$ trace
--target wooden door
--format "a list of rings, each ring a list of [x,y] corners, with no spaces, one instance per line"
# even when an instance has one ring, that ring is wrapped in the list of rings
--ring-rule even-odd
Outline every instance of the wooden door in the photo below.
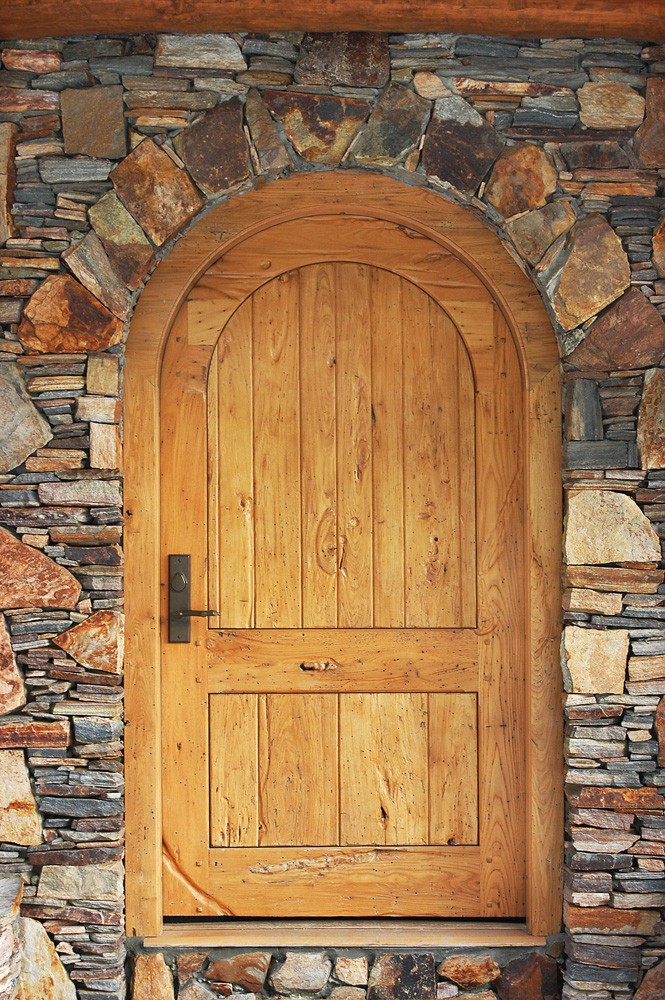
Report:
[[[163,552],[191,552],[194,606],[215,608],[219,617],[193,622],[192,644],[163,647],[164,889],[166,915],[301,916],[521,916],[524,911],[524,657],[521,384],[517,354],[500,312],[479,280],[456,258],[414,253],[411,236],[397,225],[335,216],[284,223],[241,244],[207,270],[179,310],[167,345],[161,383]]]

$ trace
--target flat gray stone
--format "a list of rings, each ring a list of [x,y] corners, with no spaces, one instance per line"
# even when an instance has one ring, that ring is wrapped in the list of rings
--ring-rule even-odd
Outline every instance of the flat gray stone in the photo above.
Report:
[[[98,900],[117,901],[122,898],[123,891],[124,868],[120,860],[92,865],[45,865],[42,869],[38,886],[37,896],[41,898],[50,898],[68,900]]]
[[[40,161],[39,169],[42,180],[47,184],[78,183],[92,181],[106,181],[114,164],[109,159],[96,159],[85,157],[76,158],[54,157],[45,157]]]
[[[15,364],[5,363],[0,366],[0,473],[8,472],[20,465],[27,457],[50,441],[53,436],[48,423],[41,415],[34,405],[27,391],[22,377]]]
[[[230,35],[206,33],[202,34],[181,35],[163,34],[158,35],[155,56],[155,65],[179,67],[226,70],[231,71],[243,70],[248,67],[237,43]]]
[[[417,147],[430,116],[430,103],[416,94],[411,89],[396,83],[391,83],[382,94],[365,127],[354,142],[350,151],[349,159],[359,163],[386,166],[396,165],[403,160],[406,155]]]
[[[282,966],[273,973],[270,978],[274,989],[279,992],[301,991],[314,993],[323,989],[328,981],[332,967],[332,963],[323,952],[310,953],[296,952],[287,952],[285,961]]]
[[[132,303],[131,296],[112,265],[98,236],[92,230],[78,243],[63,253],[62,258],[78,280],[118,318],[124,319],[130,314]]]

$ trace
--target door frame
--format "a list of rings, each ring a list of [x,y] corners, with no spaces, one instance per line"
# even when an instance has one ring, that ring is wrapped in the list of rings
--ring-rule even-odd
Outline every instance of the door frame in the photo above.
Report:
[[[536,289],[489,227],[470,211],[433,192],[366,171],[338,170],[290,176],[234,197],[209,211],[176,245],[156,269],[143,292],[133,318],[127,349],[124,428],[125,453],[126,631],[126,831],[127,841],[126,922],[129,935],[154,936],[162,932],[161,739],[159,525],[159,378],[164,345],[182,301],[204,271],[230,247],[277,222],[323,214],[361,214],[394,222],[424,235],[465,262],[485,284],[503,314],[518,350],[524,383],[526,487],[525,526],[528,574],[526,621],[528,633],[526,765],[527,829],[527,928],[533,936],[559,931],[562,905],[561,873],[563,850],[563,756],[559,666],[561,535],[561,385],[558,346],[548,315]]]

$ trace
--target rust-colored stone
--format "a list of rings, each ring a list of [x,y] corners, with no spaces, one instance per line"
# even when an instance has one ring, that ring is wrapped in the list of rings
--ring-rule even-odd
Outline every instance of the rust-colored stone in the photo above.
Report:
[[[49,276],[31,298],[25,308],[18,332],[19,339],[26,349],[38,353],[63,353],[81,351],[100,351],[120,342],[122,338],[122,323],[88,291],[73,278],[66,275]]]
[[[377,956],[370,972],[367,996],[368,1000],[393,1000],[398,997],[402,1000],[432,1000],[436,995],[434,960],[432,954],[381,954]]]
[[[231,984],[254,992],[262,990],[264,985],[271,959],[271,952],[256,952],[237,955],[230,958],[224,958],[211,962],[205,974],[205,978],[211,981]]]
[[[557,169],[551,156],[539,147],[529,143],[525,143],[506,148],[495,163],[485,189],[485,197],[505,219],[544,206],[549,196],[556,190],[558,175]]]
[[[243,110],[241,101],[236,97],[231,97],[203,116],[200,120],[180,134],[175,141],[175,146],[196,183],[207,195],[216,194],[240,183],[250,175],[249,153],[242,122]]]
[[[358,87],[363,86],[377,88],[383,87],[389,79],[390,63],[387,35],[362,32],[338,32],[334,33],[312,33],[305,35],[301,45],[295,73],[296,83],[326,86],[344,85]]]
[[[109,259],[126,286],[133,290],[137,289],[142,279],[150,269],[154,261],[153,248],[142,230],[114,192],[109,192],[89,209],[89,219],[94,229],[104,246]]]
[[[173,977],[160,952],[153,954],[139,955],[135,957],[132,980],[132,1000],[174,1000]]]
[[[638,289],[632,288],[600,316],[591,327],[585,339],[568,357],[568,362],[581,370],[611,371],[625,369],[646,368],[658,365],[665,355],[665,324],[659,312]]]
[[[0,127],[0,245],[4,244],[14,234],[15,230],[11,210],[14,198],[15,170],[15,146],[18,129],[16,125],[11,122],[1,122]]]
[[[177,962],[178,981],[181,987],[185,983],[201,970],[208,957],[206,952],[188,952],[177,955]]]
[[[112,171],[111,178],[118,196],[130,213],[157,246],[161,246],[179,231],[203,207],[204,201],[188,174],[177,165],[168,154],[147,137]]]
[[[565,568],[564,577],[564,586],[588,587],[602,591],[652,594],[657,592],[659,587],[665,581],[665,574],[662,570],[654,569],[640,569],[617,567],[587,566],[571,566]]]
[[[61,107],[65,154],[82,154],[93,157],[119,159],[127,154],[127,142],[123,98],[123,88],[119,86],[97,86],[92,88],[63,90],[61,94]]]
[[[655,725],[658,742],[658,762],[661,767],[665,765],[665,694],[661,699],[658,705],[655,718]]]
[[[503,142],[496,130],[460,96],[450,94],[437,100],[432,118],[426,133],[423,149],[423,162],[426,173],[450,184],[462,192],[473,194],[501,151]]]
[[[350,153],[350,159],[358,163],[386,166],[394,165],[402,161],[407,154],[418,146],[430,114],[430,103],[420,97],[409,88],[392,82],[384,91],[373,110],[366,127],[355,140]]]
[[[554,959],[540,954],[521,957],[511,961],[495,984],[501,1000],[560,1000],[560,991],[557,964]]]
[[[645,374],[645,382],[639,412],[637,436],[642,469],[658,469],[665,468],[665,369],[652,369]]]
[[[0,614],[0,714],[6,714],[25,704],[26,700],[26,694],[24,682],[17,666],[4,616]]]
[[[658,964],[646,972],[642,981],[634,996],[634,1000],[661,1000],[665,995],[665,961],[661,960]]]
[[[23,88],[5,87],[0,86],[0,114],[20,114],[25,112],[54,111],[60,110],[60,96],[59,92]]]
[[[662,810],[665,804],[665,799],[654,787],[630,788],[621,788],[586,786],[571,794],[569,798],[570,804],[579,808],[594,808],[609,809],[619,812],[631,813],[658,810]]]
[[[2,62],[7,70],[42,74],[56,72],[60,69],[62,58],[58,50],[19,49],[5,48],[2,52]]]
[[[68,720],[61,720],[50,722],[35,721],[25,716],[17,716],[8,721],[0,721],[0,748],[20,748],[41,747],[48,748],[67,747],[70,740],[70,726]]]
[[[575,907],[564,901],[564,923],[569,932],[574,933],[622,934],[651,936],[654,932],[654,928],[660,917],[660,911],[652,909],[626,909],[620,910],[607,907]]]
[[[39,551],[20,542],[4,528],[0,529],[0,608],[48,607],[57,608],[74,608],[82,587],[70,572]]]
[[[565,200],[556,200],[539,209],[531,211],[507,224],[506,228],[510,234],[521,255],[533,265],[537,264],[554,241],[560,236],[569,231],[576,220],[575,210],[570,202]]]
[[[260,95],[258,90],[253,89],[248,92],[245,104],[245,116],[255,150],[258,157],[261,171],[268,173],[278,173],[289,168],[291,163],[288,153],[273,120]]]
[[[40,844],[42,837],[41,821],[36,805],[23,750],[17,749],[0,750],[0,841],[13,844],[28,846]]]
[[[646,98],[646,117],[644,122],[638,130],[635,137],[635,147],[642,165],[651,168],[659,168],[665,166],[665,76],[649,76],[647,81]]]
[[[474,957],[469,957],[457,954],[446,959],[438,968],[438,974],[465,988],[468,988],[485,985],[495,980],[500,974],[500,969],[496,962],[490,956]]]
[[[625,83],[605,82],[588,82],[576,92],[580,105],[580,119],[587,128],[602,129],[636,128],[643,121],[645,105],[644,98],[635,90]]]
[[[653,259],[654,265],[660,277],[665,277],[665,218],[664,216],[654,234],[653,241]]]
[[[108,610],[101,610],[93,614],[86,620],[54,638],[55,644],[66,651],[79,663],[87,669],[119,674],[122,668],[124,645],[124,616],[119,612]]]
[[[360,126],[369,117],[370,105],[362,100],[325,95],[294,93],[279,91],[265,91],[264,99],[272,115],[280,122],[299,155],[309,162],[332,164],[338,163],[344,155]]]

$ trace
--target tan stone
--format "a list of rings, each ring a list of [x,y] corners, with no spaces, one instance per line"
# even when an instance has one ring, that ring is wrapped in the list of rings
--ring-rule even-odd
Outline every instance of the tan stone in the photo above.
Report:
[[[155,63],[160,66],[169,66],[234,71],[246,69],[246,63],[242,55],[237,42],[230,34],[206,33],[204,34],[158,34],[155,55]]]
[[[37,897],[64,900],[91,900],[116,901],[121,900],[123,893],[124,868],[120,860],[92,865],[45,865],[41,870],[37,893]]]
[[[665,218],[664,216],[654,234],[653,241],[653,263],[660,277],[665,277]]]
[[[287,952],[285,961],[271,976],[271,982],[275,990],[287,992],[295,991],[316,992],[324,988],[328,980],[332,966],[331,962],[323,952],[311,952],[307,953],[293,952]]]
[[[103,243],[109,258],[123,282],[132,290],[136,290],[154,262],[153,248],[141,228],[127,210],[114,192],[109,192],[89,209],[89,219],[95,231]]]
[[[505,149],[495,163],[486,186],[484,196],[496,209],[502,215],[507,218],[544,206],[549,196],[556,190],[558,177],[557,169],[552,157],[539,147],[528,143],[523,143]]]
[[[41,820],[36,805],[24,756],[23,749],[6,749],[0,751],[0,841],[25,846],[40,845],[42,838]]]
[[[571,932],[575,933],[622,934],[651,936],[655,931],[655,926],[659,919],[660,915],[659,911],[651,909],[617,910],[606,907],[583,908],[572,906],[564,901],[564,919],[566,928]]]
[[[53,436],[48,423],[35,407],[15,364],[6,362],[0,365],[0,472],[7,472],[17,467],[29,456],[50,441]]]
[[[642,469],[656,469],[665,468],[665,369],[652,369],[645,373],[644,389],[639,411],[637,437]]]
[[[61,94],[61,108],[65,154],[83,154],[91,157],[117,159],[125,156],[127,152],[126,124],[124,115],[123,90],[122,86],[97,86],[81,89],[64,89]]]
[[[240,986],[249,991],[259,991],[263,989],[271,958],[271,952],[253,952],[220,959],[211,962],[206,971],[205,978],[212,981],[232,984],[236,986]]]
[[[366,996],[366,991],[361,988],[350,986],[334,987],[329,996],[331,1000],[363,1000]]]
[[[463,955],[458,955],[447,958],[439,967],[438,974],[451,980],[460,986],[467,988],[478,986],[483,986],[497,979],[500,974],[500,969],[496,962],[489,956],[475,957],[471,958]]]
[[[644,122],[637,132],[635,138],[635,148],[642,164],[649,168],[659,168],[665,166],[665,77],[654,75],[647,80],[646,99],[646,117]]]
[[[174,236],[203,206],[204,200],[197,190],[188,174],[177,165],[168,154],[147,137],[112,171],[111,176],[117,195],[134,218],[157,246],[161,246]]]
[[[643,121],[645,109],[645,100],[636,90],[624,83],[604,82],[588,82],[576,92],[580,105],[580,119],[586,127],[596,129],[629,129],[638,127]]]
[[[88,479],[79,481],[47,482],[39,483],[38,495],[41,502],[48,505],[81,506],[121,506],[122,500],[119,482],[111,480],[97,480]]]
[[[576,220],[575,210],[570,202],[565,200],[557,200],[507,223],[506,228],[522,256],[533,265],[537,264],[557,238],[570,230]]]
[[[38,921],[28,918],[21,918],[20,930],[22,944],[21,973],[18,993],[15,1000],[76,1000],[76,991],[45,929]]]
[[[132,1000],[174,1000],[173,976],[161,953],[139,955],[135,957],[132,979]]]
[[[131,311],[131,296],[112,265],[98,236],[92,230],[78,243],[71,247],[62,254],[62,259],[82,284],[117,317],[124,320]]]
[[[565,662],[568,676],[566,690],[581,693],[603,694],[610,693],[623,694],[629,643],[629,631],[617,629],[605,631],[569,626],[564,629],[564,640]]]
[[[335,164],[340,161],[360,127],[369,115],[370,107],[367,102],[351,98],[268,90],[264,94],[264,100],[270,112],[281,124],[298,153],[307,161],[324,164]]]
[[[446,95],[450,90],[445,85],[442,79],[434,73],[430,71],[421,71],[414,74],[413,81],[414,87],[417,93],[422,97],[429,100],[435,100]]]
[[[602,216],[593,214],[578,221],[571,229],[563,246],[542,278],[558,321],[565,330],[570,330],[584,323],[616,299],[630,285],[630,266],[620,239]]]
[[[116,397],[96,396],[83,396],[79,398],[76,412],[78,420],[112,424],[118,423],[121,415],[121,403]]]
[[[353,986],[363,986],[367,984],[368,978],[368,961],[364,956],[356,957],[338,956],[335,963],[335,977],[342,983]]]
[[[665,354],[665,324],[659,312],[637,288],[632,288],[602,314],[590,328],[584,340],[568,357],[568,362],[579,369],[593,369],[603,371],[627,369],[642,369],[659,364]]]
[[[570,494],[565,529],[565,560],[571,565],[588,565],[614,563],[649,562],[658,562],[660,558],[660,542],[649,521],[634,500],[622,493],[603,490],[588,490]]]
[[[119,357],[114,354],[89,354],[87,363],[86,388],[89,394],[108,396],[117,396],[119,392]]]
[[[14,162],[16,137],[18,133],[18,126],[10,122],[0,122],[0,245],[4,244],[15,232],[11,209],[14,198],[14,187],[15,177]]]
[[[100,469],[122,469],[122,446],[119,426],[110,424],[96,423],[90,423],[90,467]]]
[[[658,742],[658,762],[661,767],[665,765],[665,694],[660,700],[657,709],[655,719],[655,725]]]
[[[18,332],[19,339],[26,349],[39,353],[90,351],[100,351],[120,342],[122,338],[122,323],[97,299],[72,277],[65,275],[49,276],[31,298],[25,308]]]
[[[44,607],[61,608],[75,608],[81,588],[79,583],[67,569],[59,565],[42,553],[18,541],[5,528],[0,528],[0,608]]]
[[[120,612],[109,610],[102,610],[94,613],[83,622],[54,637],[54,643],[67,652],[79,663],[87,669],[119,674],[122,670],[124,647],[124,615]]]
[[[0,714],[6,714],[25,704],[26,700],[26,694],[24,682],[17,666],[4,616],[0,614]]]
[[[654,655],[652,656],[634,656],[630,657],[628,664],[629,675],[632,680],[641,681],[665,678],[665,655]]]
[[[598,614],[611,615],[621,614],[622,608],[622,595],[618,593],[605,593],[587,589],[575,589],[565,591],[563,603],[564,609]]]

